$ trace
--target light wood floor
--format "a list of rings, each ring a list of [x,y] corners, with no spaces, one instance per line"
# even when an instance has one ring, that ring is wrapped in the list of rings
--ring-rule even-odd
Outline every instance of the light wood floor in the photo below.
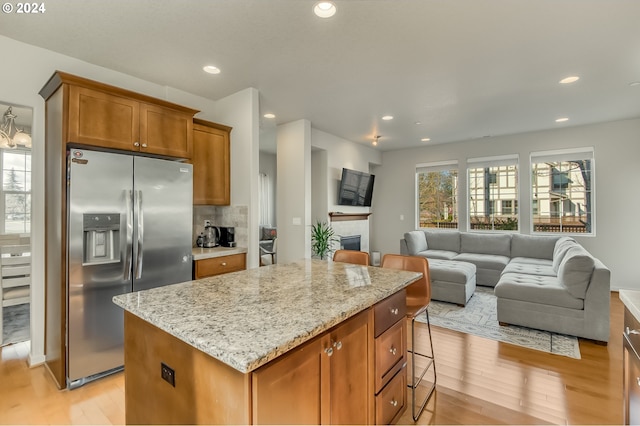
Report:
[[[608,346],[601,346],[588,341],[580,341],[582,360],[576,360],[509,345],[439,328],[433,327],[438,378],[436,391],[418,422],[424,424],[622,424],[622,347],[623,305],[614,291],[611,303],[611,338]],[[58,391],[43,366],[28,369],[27,360],[29,347],[26,343],[0,348],[0,424],[124,424],[124,374],[120,373],[94,382],[72,391]],[[398,423],[411,424],[410,407]]]

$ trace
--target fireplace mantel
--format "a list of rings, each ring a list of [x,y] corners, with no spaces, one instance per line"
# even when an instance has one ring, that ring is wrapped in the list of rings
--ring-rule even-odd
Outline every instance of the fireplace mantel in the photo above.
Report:
[[[363,220],[367,220],[371,213],[351,213],[333,212],[329,212],[330,219],[332,222],[337,221],[344,221]]]

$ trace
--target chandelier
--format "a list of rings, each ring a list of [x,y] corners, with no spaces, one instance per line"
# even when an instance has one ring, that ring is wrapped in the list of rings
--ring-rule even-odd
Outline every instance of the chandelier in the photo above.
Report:
[[[15,120],[18,117],[12,112],[12,108],[10,105],[4,114],[2,123],[0,125],[0,148],[6,148],[13,149],[20,145],[30,149],[32,145],[32,140],[29,134],[25,133],[23,129],[19,129],[16,127]]]

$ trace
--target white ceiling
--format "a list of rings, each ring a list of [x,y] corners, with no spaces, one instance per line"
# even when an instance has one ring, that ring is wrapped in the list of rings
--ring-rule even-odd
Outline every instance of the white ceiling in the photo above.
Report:
[[[628,84],[640,80],[640,0],[336,0],[337,14],[331,19],[318,19],[312,12],[313,0],[57,0],[45,2],[46,12],[38,15],[1,14],[0,34],[163,85],[170,86],[216,100],[251,86],[261,93],[261,113],[275,112],[279,124],[307,117],[315,128],[369,146],[375,135],[380,135],[378,149],[388,150],[425,145],[420,139],[428,136],[433,144],[640,116],[640,87]],[[223,70],[217,77],[203,73],[201,67],[212,63]],[[559,85],[558,80],[573,74],[582,78],[572,85]],[[554,119],[565,116],[571,120],[559,125]],[[396,118],[388,122],[380,120],[387,113]]]

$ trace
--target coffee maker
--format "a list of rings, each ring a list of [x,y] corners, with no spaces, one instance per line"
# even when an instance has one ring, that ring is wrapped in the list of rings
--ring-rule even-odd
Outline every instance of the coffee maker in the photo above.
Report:
[[[234,227],[219,227],[220,233],[220,245],[224,247],[236,247],[235,236],[235,231]]]

